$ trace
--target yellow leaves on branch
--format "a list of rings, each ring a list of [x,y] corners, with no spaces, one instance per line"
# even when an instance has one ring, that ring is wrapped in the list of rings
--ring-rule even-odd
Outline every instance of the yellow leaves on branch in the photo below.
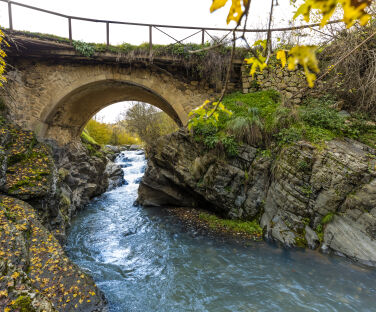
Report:
[[[298,9],[294,16],[294,19],[302,15],[305,21],[309,23],[311,10],[316,10],[322,15],[321,23],[321,27],[325,26],[333,15],[338,7],[343,8],[343,20],[348,29],[357,22],[363,26],[367,24],[371,17],[366,10],[368,6],[372,3],[372,0],[304,0],[304,2]],[[313,46],[296,46],[288,52],[283,50],[278,51],[276,56],[281,62],[283,68],[287,63],[289,70],[294,70],[299,63],[304,69],[309,86],[313,87],[316,75],[319,71],[318,64],[315,53],[316,48]],[[227,24],[232,20],[239,23],[250,0],[231,0],[232,4],[227,19]],[[267,66],[266,59],[261,52],[257,51],[252,57],[244,59],[251,67],[250,74],[253,76],[257,70],[262,71]],[[210,11],[213,12],[225,6],[229,0],[213,0]],[[297,0],[291,0],[292,3]],[[287,58],[286,53],[290,56]]]
[[[276,54],[276,58],[281,61],[282,67],[285,67],[287,61],[286,58],[286,51],[284,50],[278,50]]]
[[[194,127],[198,126],[199,124],[204,123],[210,124],[215,127],[217,126],[217,122],[219,121],[219,117],[222,112],[231,116],[232,112],[225,107],[222,102],[213,102],[206,100],[202,105],[195,109],[190,112],[189,115],[190,119],[188,125],[188,129],[190,130]]]
[[[6,80],[5,76],[4,75],[6,65],[5,60],[6,54],[2,47],[4,44],[8,46],[10,45],[4,40],[5,35],[0,28],[0,87],[4,85],[3,84]]]
[[[290,71],[295,70],[298,64],[299,64],[303,67],[309,87],[313,88],[316,77],[316,73],[320,72],[315,52],[318,47],[312,46],[294,46],[288,53],[289,56],[287,60],[286,53],[288,52],[284,50],[279,50],[277,53],[277,57],[281,62],[284,68],[287,62],[288,68]]]
[[[295,18],[302,15],[307,23],[310,19],[310,14],[311,10],[318,10],[322,17],[321,23],[321,27],[325,26],[334,13],[338,6],[342,7],[343,11],[343,20],[348,29],[352,26],[358,21],[363,26],[367,24],[371,17],[366,11],[366,8],[371,4],[372,0],[306,0],[298,9],[293,18]]]
[[[238,24],[244,12],[244,10],[247,6],[249,0],[232,0],[232,2],[227,19],[227,24],[229,24],[231,20],[235,21]],[[226,3],[230,0],[213,0],[212,5],[209,12],[213,12],[221,8],[226,5]]]
[[[244,60],[246,63],[251,65],[251,68],[250,73],[253,77],[258,69],[261,73],[266,66],[267,68],[266,57],[263,56],[263,52],[266,50],[267,40],[258,40],[252,45],[255,47],[261,47],[261,49],[254,50],[255,55],[249,58],[245,58],[245,60]]]

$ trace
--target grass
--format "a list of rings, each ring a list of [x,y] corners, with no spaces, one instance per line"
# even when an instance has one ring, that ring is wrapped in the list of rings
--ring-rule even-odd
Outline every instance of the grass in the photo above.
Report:
[[[257,237],[261,237],[262,233],[262,229],[259,224],[256,220],[250,221],[232,220],[226,219],[222,219],[212,214],[203,212],[199,214],[199,218],[204,221],[208,223],[209,227],[214,230],[223,230],[232,232],[237,233],[241,233]]]
[[[81,138],[84,143],[88,143],[94,145],[99,145],[95,140],[95,139],[91,137],[89,133],[86,129],[86,127],[81,134]]]
[[[364,116],[354,114],[350,116],[340,114],[335,108],[335,100],[327,96],[319,98],[309,98],[300,106],[286,107],[282,104],[278,92],[273,90],[268,90],[245,94],[235,92],[224,97],[223,104],[230,114],[219,110],[217,118],[203,118],[196,114],[191,120],[196,140],[203,142],[208,149],[220,148],[226,150],[225,140],[231,140],[232,150],[243,144],[247,144],[264,149],[275,149],[299,141],[304,140],[320,146],[333,139],[346,137],[358,140],[372,147],[376,147],[376,124],[369,120]],[[210,105],[206,110],[212,109]],[[228,154],[235,155],[234,152]]]
[[[152,54],[153,58],[159,58],[167,57],[173,59],[176,65],[183,67],[191,79],[196,80],[204,80],[208,82],[213,86],[219,81],[223,81],[227,69],[231,52],[231,45],[226,45],[220,46],[213,49],[201,51],[193,54],[189,52],[203,49],[217,43],[215,38],[211,42],[207,42],[203,44],[187,43],[182,44],[178,43],[166,45],[152,44]],[[124,43],[117,45],[109,45],[98,43],[88,43],[74,40],[72,44],[77,53],[89,58],[94,57],[96,53],[113,53],[123,61],[131,62],[135,60],[146,59],[150,58],[149,43],[143,43],[139,45],[133,45],[128,43]],[[23,31],[15,31],[11,34],[19,35],[66,44],[70,44],[69,39],[53,35]],[[247,54],[247,50],[239,47],[235,52],[235,59],[244,59]]]
[[[190,50],[200,50],[208,47],[212,44],[209,42],[202,44],[189,43],[181,44],[172,44],[166,45],[156,44],[152,44],[152,50],[158,55],[168,54],[170,55],[190,57],[201,56],[207,55],[209,51],[203,51],[193,54],[189,53]],[[146,42],[139,45],[133,45],[125,42],[118,45],[108,45],[104,43],[91,43],[79,41],[73,41],[82,45],[85,44],[93,48],[95,52],[103,53],[104,52],[121,53],[125,54],[137,50],[141,50],[149,52],[149,43]],[[25,36],[39,39],[53,41],[59,43],[70,44],[70,40],[67,38],[55,35],[37,32],[21,31],[12,31],[12,34]],[[231,52],[231,45],[224,45],[215,49],[218,53],[226,55]],[[236,51],[237,56],[241,55],[242,57],[246,56],[247,50],[239,47]]]

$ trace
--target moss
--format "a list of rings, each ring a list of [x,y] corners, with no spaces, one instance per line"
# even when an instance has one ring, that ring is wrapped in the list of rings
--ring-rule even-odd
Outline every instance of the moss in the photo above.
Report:
[[[311,196],[313,192],[312,190],[312,186],[308,185],[305,186],[301,188],[303,189],[301,189],[303,194],[307,197],[310,197]]]
[[[301,160],[298,164],[298,169],[303,172],[306,172],[310,170],[310,166],[305,160]]]
[[[305,248],[307,245],[307,241],[304,236],[305,235],[299,235],[295,236],[295,244],[298,248],[299,247]]]
[[[32,300],[29,296],[23,295],[22,295],[17,298],[12,306],[13,309],[17,309],[17,311],[22,312],[36,312],[36,310],[32,305]]]
[[[321,223],[323,225],[325,225],[332,221],[334,216],[334,213],[330,212],[332,213],[329,213],[322,218]]]
[[[81,140],[85,143],[86,143],[94,145],[99,145],[95,140],[94,138],[90,136],[89,132],[88,132],[85,128],[81,134]]]
[[[320,224],[316,227],[315,231],[319,239],[320,243],[322,243],[324,238],[323,227],[323,226],[324,225]]]
[[[262,229],[257,221],[258,220],[249,221],[235,220],[223,219],[211,214],[205,213],[200,213],[199,216],[200,219],[208,223],[209,227],[215,230],[219,230],[224,229],[232,232],[248,234],[254,236],[261,237],[262,233]]]

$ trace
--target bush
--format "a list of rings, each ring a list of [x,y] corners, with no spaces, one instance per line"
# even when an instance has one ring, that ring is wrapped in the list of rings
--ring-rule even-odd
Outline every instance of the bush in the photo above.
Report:
[[[334,109],[330,107],[333,102],[324,98],[323,100],[317,99],[311,99],[306,107],[301,109],[301,117],[304,122],[309,125],[313,127],[318,127],[326,129],[334,132],[338,134],[344,132],[346,127],[345,122],[346,118],[342,116]]]
[[[231,156],[236,155],[238,149],[238,145],[244,143],[257,146],[264,145],[267,138],[274,133],[279,125],[278,120],[278,113],[281,104],[279,94],[273,90],[269,90],[248,94],[244,94],[237,92],[227,95],[223,100],[224,109],[218,108],[216,112],[212,114],[210,112],[214,107],[209,103],[205,106],[193,111],[193,117],[190,121],[190,124],[193,129],[196,140],[201,141],[210,149],[217,148],[222,148]],[[204,116],[205,110],[208,112],[207,115],[212,115],[210,118]]]

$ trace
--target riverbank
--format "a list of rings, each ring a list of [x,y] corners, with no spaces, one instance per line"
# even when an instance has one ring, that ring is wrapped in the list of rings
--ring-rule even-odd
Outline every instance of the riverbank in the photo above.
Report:
[[[110,185],[117,186],[123,182],[123,172],[109,160],[97,147],[77,142],[61,147],[52,142],[39,142],[32,132],[23,130],[0,116],[0,282],[0,311],[52,312],[57,311],[80,311],[84,312],[107,311],[106,299],[91,277],[72,262],[66,255],[62,247],[66,240],[66,229],[70,226],[71,218],[94,197],[104,193]]]
[[[221,237],[225,239],[228,238],[234,239],[246,242],[255,241],[263,241],[262,234],[262,229],[257,222],[223,219],[206,210],[186,207],[175,207],[173,208],[165,208],[165,209],[169,215],[174,217],[186,227],[189,231],[193,230],[204,235],[211,237]]]

